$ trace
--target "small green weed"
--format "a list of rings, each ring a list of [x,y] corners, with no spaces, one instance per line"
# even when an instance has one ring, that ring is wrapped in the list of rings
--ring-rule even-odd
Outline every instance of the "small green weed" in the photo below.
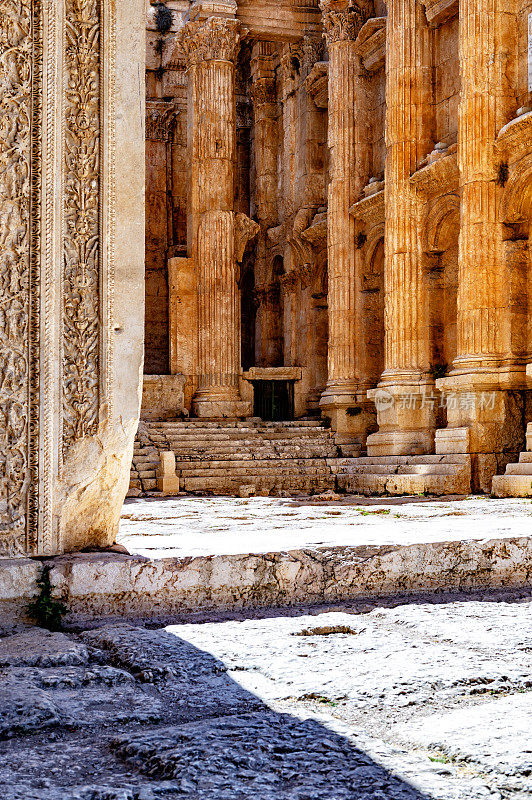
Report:
[[[433,756],[429,755],[429,760],[432,762],[437,763],[446,764],[450,763],[450,759],[444,754],[440,754]]]
[[[37,585],[39,592],[27,606],[28,615],[33,618],[38,626],[45,628],[51,631],[57,631],[61,629],[63,616],[67,613],[67,608],[65,604],[52,596],[53,588],[50,578],[51,565],[45,564],[42,568],[41,572],[37,581]]]

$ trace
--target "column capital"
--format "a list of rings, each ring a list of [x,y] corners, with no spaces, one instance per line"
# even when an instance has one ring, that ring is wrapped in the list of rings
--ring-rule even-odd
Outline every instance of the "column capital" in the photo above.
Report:
[[[237,57],[241,36],[241,26],[238,20],[219,17],[209,17],[208,19],[186,23],[180,32],[178,40],[187,60],[189,66],[198,64],[205,61],[225,61],[234,63]]]
[[[260,77],[253,80],[250,91],[250,95],[254,106],[276,103],[277,101],[277,90],[275,77]]]
[[[367,20],[373,16],[374,12],[373,0],[321,0],[319,5],[322,12],[322,18],[328,46],[340,41],[355,41],[361,28]]]

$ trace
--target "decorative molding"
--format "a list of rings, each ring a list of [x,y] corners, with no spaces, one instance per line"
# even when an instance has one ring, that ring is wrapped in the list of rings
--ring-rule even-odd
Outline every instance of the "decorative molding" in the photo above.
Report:
[[[159,100],[146,100],[146,129],[145,136],[146,140],[167,142],[171,139],[172,126],[176,117],[179,112],[174,102]]]
[[[386,17],[380,18],[371,18],[364,24],[359,33],[356,44],[357,51],[361,58],[363,67],[369,72],[373,73],[384,67],[385,63],[386,37]]]
[[[326,40],[328,46],[337,42],[346,41],[355,41],[364,23],[374,15],[374,6],[372,0],[351,0],[347,3],[336,0],[322,0],[319,5],[321,10]]]
[[[42,85],[41,3],[28,0],[4,0],[0,21],[0,84],[7,88],[0,94],[0,277],[1,287],[0,314],[0,556],[11,556],[34,550],[37,539],[38,504],[39,366],[40,254],[40,153]]]
[[[506,157],[509,163],[514,163],[532,151],[532,112],[528,112],[512,120],[501,129],[496,140],[496,146],[502,156]]]
[[[443,156],[434,161],[430,164],[416,171],[410,178],[411,185],[419,192],[429,197],[439,194],[444,194],[453,191],[457,191],[459,183],[459,174],[457,162],[457,154],[455,152],[448,155]]]
[[[327,212],[321,212],[323,213],[316,214],[310,226],[301,233],[301,237],[311,244],[310,245],[318,250],[321,250],[327,246]]]
[[[459,0],[421,0],[425,8],[427,20],[434,28],[440,25],[444,22],[457,15],[459,11]]]
[[[63,315],[63,457],[74,442],[97,431],[99,406],[100,324],[100,266],[101,250],[100,210],[101,103],[100,90],[100,0],[66,0],[66,43],[65,60],[66,82],[65,115],[65,205]]]
[[[240,263],[243,258],[245,249],[249,241],[256,237],[260,230],[260,225],[243,213],[236,213],[234,223],[235,250],[236,260]]]
[[[360,200],[350,208],[350,214],[370,228],[376,225],[384,222],[385,216],[384,189]]]
[[[324,109],[328,108],[328,62],[321,61],[315,63],[305,81],[305,88],[308,94],[312,97],[317,108]]]
[[[217,17],[211,17],[204,21],[188,22],[181,30],[176,40],[177,45],[181,48],[187,60],[188,65],[198,65],[202,62],[214,60],[219,61],[235,62],[240,44],[241,34],[241,26],[239,20]]]

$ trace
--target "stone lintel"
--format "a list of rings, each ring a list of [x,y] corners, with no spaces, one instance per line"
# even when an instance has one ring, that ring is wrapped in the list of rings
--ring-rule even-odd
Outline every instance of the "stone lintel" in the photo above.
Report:
[[[301,381],[303,376],[303,371],[301,367],[253,367],[243,373],[243,378],[250,381],[259,380],[276,381],[274,380],[283,381]]]

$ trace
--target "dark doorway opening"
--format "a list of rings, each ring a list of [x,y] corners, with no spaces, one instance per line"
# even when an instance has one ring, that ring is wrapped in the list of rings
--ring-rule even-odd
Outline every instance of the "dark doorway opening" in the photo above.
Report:
[[[294,381],[270,380],[259,380],[253,382],[254,388],[254,415],[265,421],[285,421],[294,419]]]

